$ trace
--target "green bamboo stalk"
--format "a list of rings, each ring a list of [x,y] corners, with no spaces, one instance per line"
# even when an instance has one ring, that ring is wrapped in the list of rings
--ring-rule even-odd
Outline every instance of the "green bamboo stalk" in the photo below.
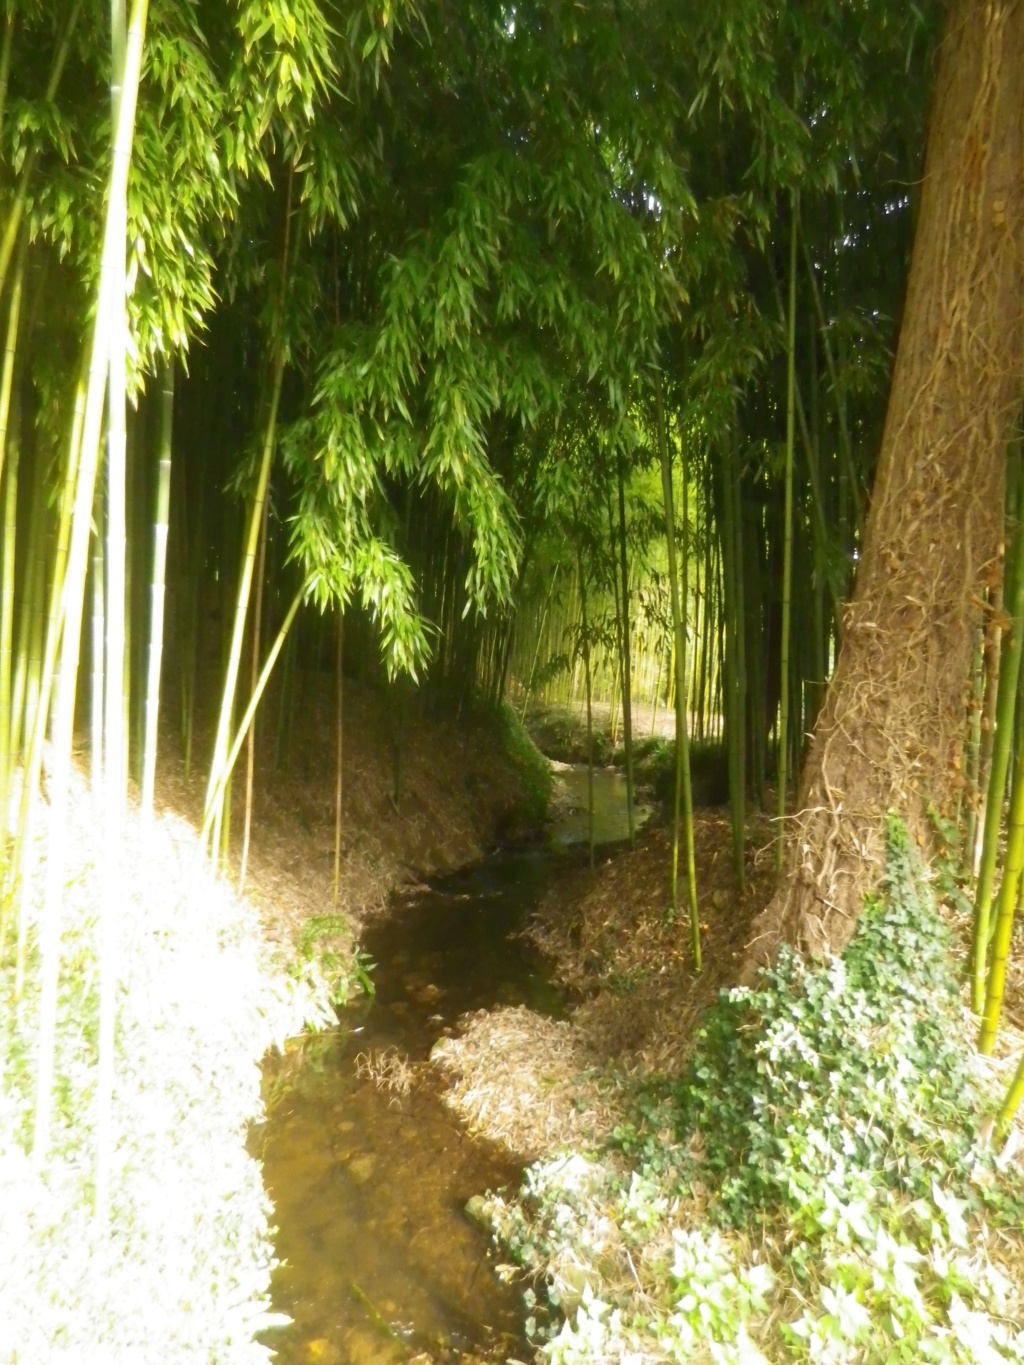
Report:
[[[590,871],[594,871],[595,859],[594,818],[594,760],[593,737],[592,683],[589,626],[587,608],[587,588],[581,546],[577,540],[577,558],[580,589],[581,621],[581,640],[584,670],[587,731],[588,799],[588,859]]]
[[[20,434],[16,428],[7,435],[6,485],[4,492],[4,529],[2,579],[0,590],[0,840],[5,844],[8,824],[13,758],[11,750],[11,734],[12,655],[16,583],[17,510],[20,454]],[[0,920],[6,920],[6,900],[0,900]]]
[[[0,478],[3,474],[17,352],[18,335],[28,239],[25,233],[21,239],[8,309],[8,322],[5,339],[2,371],[0,375]]]
[[[738,887],[742,890],[745,880],[745,792],[746,774],[744,737],[746,681],[744,661],[741,540],[737,524],[740,518],[739,473],[732,448],[727,446],[725,466],[722,472],[721,580],[722,620],[725,634],[724,649],[724,669],[719,676],[719,690],[725,690],[720,702],[725,732],[729,770],[730,816],[734,873]]]
[[[195,709],[197,692],[198,638],[201,588],[203,579],[201,570],[205,554],[204,537],[205,510],[204,483],[201,477],[197,482],[197,503],[191,536],[192,554],[188,557],[190,565],[185,574],[187,610],[181,613],[181,629],[179,633],[179,646],[182,651],[181,688],[181,727],[183,754],[183,773],[186,784],[190,783],[194,734]],[[188,503],[187,481],[183,481],[183,507],[187,509]]]
[[[622,580],[622,651],[621,655],[623,731],[625,756],[628,834],[631,848],[635,846],[635,823],[632,732],[632,696],[629,599],[630,588],[627,561],[626,518],[625,505],[625,469],[621,448],[617,454],[616,466],[619,520],[618,527],[619,568]]]
[[[845,386],[840,382],[839,371],[831,345],[831,333],[825,316],[820,292],[808,244],[805,239],[803,246],[803,252],[824,353],[829,374],[831,389],[835,399],[841,450],[844,456],[850,493],[854,502],[855,534],[859,543],[863,527],[862,492],[857,475],[845,403]]]
[[[656,420],[662,481],[671,611],[675,644],[676,775],[673,809],[673,833],[671,867],[671,911],[673,920],[679,915],[678,874],[681,800],[686,842],[688,901],[694,971],[700,971],[702,964],[699,915],[695,868],[692,791],[690,776],[688,722],[686,712],[687,674],[686,623],[680,600],[680,567],[677,561],[671,456],[669,452],[660,380],[655,385]],[[687,474],[684,457],[683,468],[684,511],[684,537],[682,559],[682,580],[685,589],[688,573],[688,537]]]
[[[982,1055],[990,1055],[998,1029],[1005,986],[1006,966],[1024,860],[1024,746],[1017,756],[1017,771],[1008,825],[1003,874],[998,901],[990,965],[988,969],[984,1004],[978,1047]]]
[[[223,799],[226,785],[222,778],[222,772],[227,758],[228,740],[240,666],[246,621],[257,552],[258,541],[276,438],[276,420],[283,380],[284,356],[279,347],[275,356],[271,390],[271,398],[256,489],[248,515],[239,585],[236,600],[235,616],[206,801],[206,814],[219,820],[223,813]],[[217,810],[210,808],[216,798]],[[204,830],[208,823],[204,815]]]
[[[337,625],[336,675],[335,747],[336,751],[335,816],[334,869],[333,884],[333,907],[337,912],[340,895],[342,831],[343,825],[343,705],[344,691],[343,672],[344,650],[344,608],[339,605]]]
[[[1006,563],[1006,585],[1004,600],[1011,616],[1009,639],[1001,652],[996,707],[996,720],[975,901],[971,968],[972,1008],[980,1014],[986,991],[986,965],[990,918],[1006,782],[1010,762],[1017,690],[1024,630],[1024,476],[1018,479],[1017,516],[1010,553]]]
[[[306,591],[305,585],[295,596],[280,628],[265,662],[252,695],[221,769],[217,783],[208,802],[200,837],[200,848],[202,848],[209,835],[226,786],[279,655]]]
[[[977,626],[972,651],[968,736],[965,747],[963,784],[957,796],[956,826],[963,826],[962,864],[966,870],[969,863],[977,825],[978,788],[982,727],[982,715],[985,680],[984,663],[984,630]],[[964,808],[965,795],[967,800],[965,813]]]
[[[1020,1061],[997,1117],[995,1127],[995,1135],[998,1140],[1003,1140],[1008,1134],[1014,1118],[1024,1098],[1024,1053]]]
[[[32,678],[33,636],[38,633],[40,643],[34,657],[41,661],[43,606],[46,582],[46,539],[43,526],[46,499],[45,492],[45,463],[37,454],[31,476],[30,507],[25,557],[24,587],[21,597],[10,722],[10,751],[14,762],[20,761],[22,754],[22,737],[31,723],[26,724],[26,712],[35,704]],[[6,818],[8,831],[16,827],[17,819],[13,809]]]
[[[992,753],[997,724],[999,677],[1003,636],[1005,574],[1006,568],[1004,545],[1002,571],[989,591],[989,611],[985,631],[984,660],[984,693],[981,716],[981,735],[978,756],[977,789],[979,798],[969,842],[964,850],[971,875],[977,877],[982,853],[984,817],[991,774]],[[1015,447],[1011,447],[1007,468],[1008,507],[1016,505],[1016,477],[1020,477],[1020,461],[1015,456]]]
[[[228,741],[234,706],[259,535],[262,523],[276,438],[276,425],[284,374],[284,348],[275,340],[269,406],[256,488],[249,511],[225,681],[208,787],[203,828],[213,827],[215,849],[219,848],[218,836],[224,811],[226,780],[222,775],[228,752]],[[293,170],[289,167],[282,256],[282,283],[277,305],[278,320],[283,316],[287,270],[290,254],[293,178]],[[216,809],[211,807],[216,792]]]
[[[544,636],[552,599],[557,582],[560,566],[556,562],[544,601],[538,626],[530,673],[526,685],[522,711],[520,717],[521,724],[525,722],[528,706],[533,690],[534,683],[540,658]]]
[[[169,527],[172,460],[174,383],[175,376],[173,356],[164,360],[161,370],[161,400],[158,442],[158,470],[151,596],[150,626],[145,711],[145,734],[143,748],[142,809],[144,816],[151,817],[153,809],[158,742],[158,729],[166,589],[166,565]]]
[[[13,7],[8,7],[6,15],[2,48],[0,48],[0,133],[2,131],[5,115],[15,28],[16,24],[16,15]]]
[[[764,641],[765,637],[762,581],[765,576],[760,527],[754,514],[740,517],[743,547],[743,628],[747,683],[747,709],[748,721],[745,730],[748,778],[748,787],[761,810],[766,807],[767,725],[767,666],[764,656]]]
[[[17,466],[20,455],[20,432],[11,430],[12,397],[27,246],[27,234],[23,234],[11,290],[2,371],[0,375],[0,479],[8,465],[8,483],[6,495],[2,598],[0,613],[0,836],[7,834],[8,804],[12,771],[10,712],[13,626],[15,591],[15,562],[18,472]],[[9,445],[12,451],[8,460],[7,452]]]
[[[778,742],[778,825],[775,856],[776,871],[781,871],[783,864],[789,754],[790,672],[790,640],[793,550],[793,462],[795,419],[795,357],[797,248],[799,215],[798,195],[795,190],[791,196],[791,224],[787,380],[787,396],[784,513],[784,551],[782,600],[780,708]]]

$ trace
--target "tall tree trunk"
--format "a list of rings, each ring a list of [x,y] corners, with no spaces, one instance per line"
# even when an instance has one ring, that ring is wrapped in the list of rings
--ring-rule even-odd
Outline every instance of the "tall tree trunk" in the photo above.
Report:
[[[880,457],[858,574],[837,666],[807,760],[780,889],[756,925],[747,970],[785,940],[811,952],[842,949],[854,931],[866,891],[877,882],[884,858],[883,816],[890,806],[902,812],[919,841],[928,838],[927,803],[951,804],[976,613],[972,600],[997,553],[1002,529],[1004,461],[1020,396],[1024,335],[1024,3],[959,1],[952,10],[940,56],[913,259]]]

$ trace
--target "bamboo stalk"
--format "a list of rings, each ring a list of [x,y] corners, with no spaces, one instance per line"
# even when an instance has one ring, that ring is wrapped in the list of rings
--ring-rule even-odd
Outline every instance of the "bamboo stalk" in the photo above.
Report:
[[[15,563],[18,473],[18,461],[20,457],[20,433],[11,430],[12,397],[28,237],[22,234],[8,309],[8,320],[0,385],[0,478],[7,465],[7,486],[5,502],[2,601],[0,612],[0,836],[6,834],[8,805],[12,768],[10,712],[13,626],[15,591]],[[6,919],[4,908],[0,905],[0,919]],[[12,455],[6,456],[10,445]]]
[[[337,626],[335,737],[336,757],[334,869],[333,884],[333,907],[337,912],[340,896],[341,858],[343,816],[343,694],[344,622],[343,607],[339,606]]]
[[[276,425],[284,374],[284,347],[275,340],[269,406],[256,488],[249,511],[227,668],[204,813],[204,831],[212,824],[205,817],[212,816],[215,848],[219,846],[218,834],[224,811],[226,780],[221,777],[226,760],[230,730],[260,529],[262,523],[276,438]],[[290,252],[291,212],[294,171],[289,167],[282,262],[282,285],[277,307],[278,320],[283,316],[285,283]],[[216,808],[211,807],[216,794]]]
[[[588,799],[588,861],[590,870],[594,871],[595,857],[594,826],[594,770],[592,684],[589,627],[587,609],[587,587],[584,572],[582,549],[577,540],[577,557],[580,588],[581,616],[581,640],[584,669],[587,735]]]
[[[201,848],[209,835],[224,788],[230,779],[231,773],[276,662],[306,591],[305,585],[295,596],[280,628],[259,676],[256,686],[220,772],[217,784],[208,803],[201,832],[200,844]]]
[[[1017,756],[1015,785],[1008,824],[1003,876],[998,901],[991,957],[985,984],[985,996],[978,1048],[983,1055],[990,1055],[997,1034],[1005,986],[1006,966],[1024,860],[1024,747]],[[983,946],[975,945],[978,956],[983,959]]]
[[[1024,1098],[1024,1053],[1021,1058],[997,1117],[995,1127],[995,1135],[1000,1140],[1004,1139],[1007,1135],[1013,1120]]]
[[[258,558],[255,577],[256,592],[253,615],[253,637],[251,654],[250,693],[255,689],[261,643],[261,633],[268,533],[269,529],[268,504],[265,499],[259,541]],[[255,758],[256,722],[254,718],[247,737],[245,799],[243,825],[243,840],[240,860],[238,894],[242,895],[244,891],[251,835]]]
[[[625,475],[624,460],[620,449],[617,454],[616,468],[619,518],[618,530],[619,544],[619,567],[622,579],[622,651],[621,655],[623,732],[625,756],[628,834],[631,848],[635,846],[635,822],[632,739],[632,695],[630,635],[629,594],[630,590],[627,555],[625,497]]]
[[[38,679],[33,673],[32,662],[41,663],[42,625],[44,614],[43,601],[46,585],[46,547],[43,523],[45,512],[45,468],[43,460],[37,456],[32,474],[28,533],[25,557],[24,588],[22,594],[9,729],[12,761],[17,762],[21,759],[22,739],[32,721],[26,721],[26,712],[31,716]],[[5,830],[11,830],[18,822],[13,808],[3,813]],[[38,635],[38,647],[33,651],[33,642]]]
[[[105,500],[102,485],[98,479],[94,503],[95,528],[92,538],[91,577],[92,583],[91,658],[92,667],[91,684],[91,784],[96,802],[98,819],[102,816],[104,755],[105,677],[105,639],[106,635],[105,614]]]
[[[104,790],[104,894],[99,919],[99,1017],[96,1109],[97,1147],[95,1209],[98,1219],[105,1219],[109,1201],[117,982],[119,974],[117,928],[123,819],[127,777],[126,674],[127,443],[126,422],[128,345],[126,303],[127,177],[122,192],[109,200],[107,212],[120,245],[112,254],[110,264],[107,419],[106,627],[103,784]],[[111,0],[111,128],[117,130],[126,64],[126,27],[125,0]]]
[[[686,627],[684,610],[680,603],[680,569],[677,563],[671,457],[668,446],[660,379],[655,386],[656,420],[662,480],[671,610],[675,643],[676,775],[673,809],[673,832],[671,866],[671,908],[673,920],[678,914],[678,874],[681,801],[686,836],[687,886],[692,953],[695,971],[701,971],[702,961],[695,867],[692,792],[690,777],[688,724],[686,715],[687,673]],[[684,459],[683,474],[684,518],[684,542],[682,558],[682,580],[685,587],[688,570],[688,542],[687,473]]]
[[[8,7],[5,19],[5,24],[2,48],[0,48],[0,133],[2,131],[5,115],[15,28],[16,24],[16,13],[12,7]]]
[[[784,544],[781,643],[781,677],[778,752],[778,793],[777,804],[778,826],[775,850],[776,872],[782,872],[785,842],[784,837],[789,768],[790,666],[790,638],[793,552],[793,465],[795,414],[796,268],[799,215],[798,196],[795,190],[791,196],[791,224],[787,379],[786,446],[784,494]]]
[[[17,510],[20,455],[20,434],[16,429],[7,436],[9,453],[6,463],[6,482],[4,492],[4,529],[2,575],[2,587],[0,591],[0,842],[6,843],[7,823],[13,764],[11,737],[12,654],[16,581]],[[5,936],[7,902],[4,898],[0,903],[0,942]]]
[[[114,143],[96,314],[94,324],[74,512],[62,596],[61,680],[54,725],[54,771],[51,786],[51,830],[61,831],[66,819],[85,576],[109,352],[109,316],[117,255],[124,252],[124,237],[116,237],[120,219],[116,206],[126,194],[148,4],[148,0],[134,0],[126,50],[124,85]],[[60,913],[63,885],[63,850],[60,838],[51,838],[48,851],[43,917],[41,927],[41,990],[36,1104],[32,1152],[37,1167],[45,1158],[49,1142],[55,1050],[57,990],[60,952]]]
[[[169,526],[172,461],[174,383],[174,361],[172,356],[164,361],[161,372],[161,400],[158,445],[158,469],[156,511],[153,530],[154,542],[145,716],[145,735],[143,745],[143,771],[141,801],[144,816],[151,817],[153,809],[158,742],[160,690],[166,597],[166,568]]]
[[[1007,774],[1010,764],[1014,718],[1024,630],[1024,479],[1018,477],[1017,500],[1017,522],[1006,567],[1007,588],[1003,597],[1012,619],[1008,642],[1001,652],[996,708],[996,718],[980,860],[975,897],[971,971],[972,1005],[976,1012],[981,1012],[986,992],[986,965],[989,925]]]

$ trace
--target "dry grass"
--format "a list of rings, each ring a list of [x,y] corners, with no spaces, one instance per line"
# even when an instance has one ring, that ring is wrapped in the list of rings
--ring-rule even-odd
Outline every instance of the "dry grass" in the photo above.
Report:
[[[405,1054],[400,1053],[395,1046],[382,1049],[374,1049],[367,1053],[359,1053],[355,1058],[356,1078],[371,1083],[378,1091],[387,1092],[399,1097],[407,1096],[411,1091],[416,1080],[416,1069]]]
[[[695,815],[695,847],[704,965],[699,975],[691,965],[688,922],[666,923],[671,845],[668,830],[656,827],[639,835],[636,850],[607,860],[593,875],[582,869],[553,887],[544,898],[528,933],[533,942],[555,960],[558,979],[583,1000],[573,1019],[584,1038],[590,1063],[611,1057],[624,1066],[663,1071],[678,1070],[687,1056],[697,1019],[723,986],[732,985],[743,954],[750,920],[769,899],[773,881],[770,825],[763,818],[752,823],[748,846],[746,890],[737,893],[730,862],[728,821],[722,811],[708,809]]]
[[[666,829],[651,829],[640,836],[636,850],[608,858],[594,874],[577,868],[556,881],[545,895],[526,934],[554,963],[556,977],[580,1000],[569,1021],[554,1021],[521,1007],[478,1013],[463,1020],[461,1036],[440,1040],[431,1056],[447,1078],[446,1098],[473,1131],[500,1142],[525,1160],[597,1145],[623,1120],[618,1089],[608,1077],[642,1071],[678,1071],[689,1053],[698,1018],[722,986],[731,985],[742,956],[750,919],[769,897],[772,877],[768,823],[754,827],[745,894],[735,894],[729,856],[729,825],[721,811],[705,811],[697,815],[696,838],[705,968],[696,975],[689,958],[687,925],[664,922],[670,843]]]
[[[459,1037],[442,1038],[433,1049],[430,1059],[444,1072],[448,1083],[445,1099],[456,1109],[471,1131],[504,1143],[511,1151],[530,1159],[565,1148],[584,1149],[607,1137],[621,1117],[612,1097],[587,1071],[588,1053],[583,1034],[574,1024],[542,1017],[522,1006],[475,1013],[463,1021],[464,1029]]]

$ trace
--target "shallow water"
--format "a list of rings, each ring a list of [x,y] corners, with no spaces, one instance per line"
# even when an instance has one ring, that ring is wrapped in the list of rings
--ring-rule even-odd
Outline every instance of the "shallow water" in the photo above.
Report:
[[[626,777],[616,768],[594,768],[594,838],[596,844],[616,842],[629,838]],[[568,790],[574,808],[561,819],[551,837],[556,844],[566,845],[584,843],[589,839],[588,770],[586,764],[560,767],[558,776]],[[653,807],[638,802],[634,807],[634,825],[638,830],[652,814]]]
[[[338,1031],[302,1042],[297,1052],[266,1062],[268,1119],[252,1136],[275,1209],[277,1255],[284,1262],[273,1278],[273,1307],[292,1316],[293,1326],[267,1334],[283,1365],[389,1365],[413,1361],[530,1359],[522,1334],[521,1286],[503,1284],[495,1273],[487,1237],[463,1212],[470,1195],[517,1185],[522,1170],[501,1147],[470,1137],[437,1097],[430,1071],[405,1095],[358,1076],[359,1058],[385,1056],[422,1063],[438,1037],[468,1011],[515,1003],[557,1015],[564,1005],[539,956],[513,937],[544,888],[553,855],[537,851],[496,857],[397,903],[393,916],[367,931],[362,945],[374,961],[375,996],[344,1011]],[[604,839],[625,837],[625,782],[607,770],[597,773]],[[580,838],[563,827],[553,837],[564,845]]]

